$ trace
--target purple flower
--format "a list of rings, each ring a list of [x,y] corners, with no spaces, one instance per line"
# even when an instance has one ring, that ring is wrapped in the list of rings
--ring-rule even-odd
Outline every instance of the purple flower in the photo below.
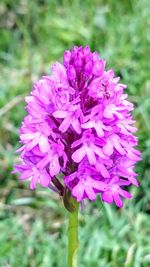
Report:
[[[107,184],[99,179],[100,177],[100,173],[93,167],[89,165],[88,161],[84,160],[79,164],[78,169],[78,171],[73,173],[68,176],[65,176],[65,182],[67,186],[71,189],[72,193],[73,196],[77,198],[77,201],[80,201],[85,198],[89,198],[90,200],[94,200],[96,199],[96,195],[98,192],[102,192],[106,190],[107,190]],[[72,188],[73,186],[73,190]]]
[[[35,165],[27,164],[28,165],[23,164],[21,165],[15,165],[15,170],[22,173],[20,176],[20,179],[23,180],[29,179],[31,181],[30,183],[30,187],[31,189],[35,189],[36,188],[36,184],[39,183],[44,187],[46,187],[50,184],[51,180],[51,178],[46,169],[43,168],[42,170],[38,169]]]
[[[138,129],[133,125],[135,122],[132,117],[133,104],[127,100],[128,95],[124,92],[126,85],[119,83],[119,77],[115,77],[114,71],[105,69],[106,62],[100,57],[97,52],[92,53],[89,47],[75,47],[70,51],[65,51],[63,64],[56,62],[52,67],[52,74],[42,77],[42,79],[36,82],[30,95],[26,99],[28,115],[25,117],[20,130],[20,141],[22,146],[18,151],[20,153],[21,164],[15,166],[15,172],[20,172],[20,179],[30,181],[30,188],[35,189],[38,182],[44,187],[48,187],[62,195],[66,193],[66,187],[79,203],[84,199],[95,200],[97,195],[101,196],[101,200],[110,204],[114,202],[119,207],[123,206],[122,197],[128,199],[132,197],[130,193],[123,188],[132,185],[138,186],[137,175],[134,170],[135,165],[141,158],[140,152],[135,148],[138,143],[137,137],[133,135]]]
[[[121,208],[123,205],[123,204],[122,200],[120,196],[121,196],[128,199],[132,198],[132,195],[127,191],[126,191],[120,187],[123,186],[125,186],[131,184],[128,182],[123,180],[116,176],[113,177],[107,181],[108,189],[103,192],[102,193],[102,200],[107,203],[112,204],[113,202],[114,201],[117,206]]]
[[[73,161],[77,163],[81,162],[85,156],[87,156],[89,163],[92,165],[96,164],[97,161],[96,156],[96,155],[102,158],[104,158],[106,159],[107,157],[102,151],[101,147],[96,145],[96,140],[95,136],[91,133],[91,130],[87,130],[85,131],[84,132],[82,138],[76,141],[72,144],[72,148],[79,146],[81,143],[81,147],[77,149],[76,150],[72,155],[72,157]]]

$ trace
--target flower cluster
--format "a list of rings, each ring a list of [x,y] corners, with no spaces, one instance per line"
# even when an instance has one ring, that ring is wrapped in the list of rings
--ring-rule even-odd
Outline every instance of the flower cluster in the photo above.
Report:
[[[15,171],[20,173],[20,179],[25,180],[30,180],[30,188],[35,189],[38,182],[44,187],[49,187],[63,195],[63,191],[67,188],[71,194],[79,202],[86,198],[92,201],[96,199],[96,194],[100,195],[102,200],[111,204],[114,202],[119,207],[123,206],[122,198],[132,198],[131,194],[123,188],[132,184],[138,186],[134,169],[135,163],[140,160],[140,152],[134,148],[137,144],[137,137],[132,134],[138,130],[132,125],[135,121],[132,118],[131,112],[134,105],[127,100],[128,95],[124,93],[126,85],[118,83],[119,79],[114,76],[114,70],[105,70],[105,61],[99,57],[97,52],[92,53],[88,47],[75,47],[70,51],[65,51],[64,56],[63,64],[56,62],[52,67],[52,75],[42,77],[42,79],[36,82],[30,96],[26,97],[26,109],[28,113],[23,122],[20,131],[20,142],[24,145],[18,150],[23,163],[15,166]]]

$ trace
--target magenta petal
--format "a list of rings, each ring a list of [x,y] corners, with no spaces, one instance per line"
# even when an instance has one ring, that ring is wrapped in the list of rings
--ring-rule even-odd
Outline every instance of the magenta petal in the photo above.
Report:
[[[32,133],[28,133],[24,134],[21,134],[20,137],[21,140],[29,140],[33,139],[35,135]]]
[[[137,128],[133,126],[127,125],[126,127],[129,131],[134,132],[136,132],[138,129]]]
[[[19,179],[24,180],[30,178],[32,175],[32,170],[26,170],[20,175]]]
[[[74,119],[72,122],[72,126],[77,133],[80,134],[81,134],[81,127],[78,119]]]
[[[107,183],[106,185],[104,182],[93,180],[92,186],[94,186],[92,187],[98,190],[103,191],[104,191],[108,189]]]
[[[26,146],[27,150],[32,150],[39,142],[39,138],[37,137],[35,138],[30,142],[28,143],[27,144]]]
[[[42,186],[44,187],[48,187],[49,183],[50,183],[51,179],[47,172],[45,171],[43,171],[40,176],[40,181]]]
[[[137,187],[138,187],[139,184],[137,180],[134,176],[129,176],[128,179],[131,183]]]
[[[92,148],[88,147],[86,147],[86,153],[90,164],[92,165],[96,164],[96,159],[95,154]]]
[[[78,149],[72,154],[72,158],[74,162],[78,163],[81,162],[82,158],[83,159],[86,154],[86,151],[83,145],[82,147]]]
[[[16,164],[14,166],[15,170],[15,174],[17,172],[22,172],[27,170],[30,168],[26,165],[22,165]]]
[[[102,199],[103,201],[108,203],[111,204],[113,203],[113,198],[111,192],[107,191],[102,194]]]
[[[67,111],[59,110],[54,112],[53,111],[53,116],[56,118],[66,118],[64,117],[68,116],[68,112]]]
[[[41,160],[38,162],[37,167],[40,169],[42,169],[51,161],[52,157],[53,156],[48,155],[46,156]]]
[[[80,139],[72,143],[71,148],[77,147],[78,146],[82,144],[82,140]]]
[[[42,153],[45,153],[49,151],[50,147],[48,140],[48,138],[46,136],[42,135],[41,137],[40,135],[39,143],[39,147]]]
[[[96,123],[96,125],[95,129],[97,133],[98,137],[103,137],[104,136],[104,132],[101,125],[102,124]]]
[[[119,192],[121,196],[127,199],[128,199],[132,198],[132,194],[131,194],[127,191],[124,190],[120,188]]]
[[[125,151],[120,144],[119,141],[115,141],[114,146],[118,152],[122,155],[126,154],[125,153]]]
[[[36,175],[34,175],[31,181],[30,186],[31,189],[34,190],[36,189],[36,185],[38,181],[38,176]]]
[[[110,105],[106,106],[106,108],[104,110],[103,115],[104,117],[109,119],[113,118],[113,110],[112,105]]]
[[[25,145],[24,145],[15,151],[18,153],[24,150],[26,147]]]
[[[85,191],[87,195],[90,200],[95,200],[96,199],[96,195],[92,187],[88,185],[85,187]]]
[[[50,168],[50,174],[52,177],[56,175],[60,172],[60,166],[59,161],[57,157],[55,157],[51,160],[49,170]]]
[[[106,146],[105,144],[103,147],[103,151],[105,155],[111,156],[113,153],[113,145],[110,140],[107,140]]]
[[[82,183],[79,183],[73,188],[72,193],[74,197],[76,197],[78,202],[80,202],[82,200],[84,192],[84,186],[83,188]]]
[[[67,184],[71,181],[74,180],[77,176],[77,172],[73,173],[68,176],[64,176],[66,177],[64,178],[65,180],[66,185]]]
[[[113,198],[115,202],[116,205],[120,208],[124,207],[123,206],[123,203],[121,199],[121,198],[117,192],[113,192]]]
[[[96,154],[100,157],[104,159],[107,159],[107,156],[105,155],[100,147],[94,145],[94,150],[95,154]]]
[[[59,130],[62,132],[66,132],[69,127],[71,123],[71,118],[70,117],[66,117],[63,121],[59,127]]]
[[[110,176],[110,175],[107,169],[104,164],[100,163],[99,162],[96,166],[97,169],[101,174],[104,178],[109,178]]]
[[[95,127],[94,126],[94,125],[92,121],[89,121],[83,124],[81,124],[81,126],[83,129],[87,129]]]

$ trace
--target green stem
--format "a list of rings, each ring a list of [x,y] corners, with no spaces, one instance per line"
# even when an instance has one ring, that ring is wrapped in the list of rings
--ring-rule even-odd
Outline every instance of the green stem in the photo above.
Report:
[[[78,215],[79,205],[76,200],[72,198],[71,201],[75,208],[75,210],[74,212],[70,212],[68,213],[69,217],[68,234],[68,267],[77,267],[77,258],[78,240]]]

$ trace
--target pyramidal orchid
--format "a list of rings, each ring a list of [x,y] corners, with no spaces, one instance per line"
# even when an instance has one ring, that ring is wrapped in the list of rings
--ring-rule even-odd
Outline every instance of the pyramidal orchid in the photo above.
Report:
[[[135,121],[132,118],[133,104],[127,100],[126,85],[119,82],[119,77],[115,77],[114,70],[106,70],[106,61],[99,57],[97,52],[92,53],[89,47],[75,47],[70,51],[65,51],[63,60],[63,64],[56,62],[52,67],[52,75],[43,76],[34,86],[30,96],[26,97],[26,110],[28,114],[23,121],[20,131],[20,140],[22,147],[17,151],[20,153],[21,163],[15,166],[15,172],[20,172],[20,180],[30,180],[30,189],[35,189],[38,182],[43,187],[49,187],[63,197],[65,205],[69,210],[69,198],[73,200],[75,207],[86,198],[93,202],[97,196],[103,201],[110,204],[115,203],[120,209],[123,205],[123,198],[128,199],[132,197],[127,188],[131,185],[138,186],[137,175],[134,170],[135,164],[141,159],[139,151],[135,148],[138,143],[137,137],[133,134],[138,130],[134,125]]]

